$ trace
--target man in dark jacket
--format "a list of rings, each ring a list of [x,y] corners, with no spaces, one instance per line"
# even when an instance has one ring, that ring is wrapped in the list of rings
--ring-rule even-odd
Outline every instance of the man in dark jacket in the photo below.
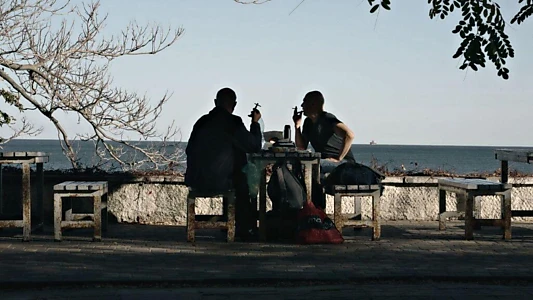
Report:
[[[236,219],[237,235],[243,237],[249,235],[256,226],[255,212],[251,204],[245,174],[241,171],[247,162],[246,153],[260,152],[262,139],[260,126],[258,122],[261,117],[260,112],[256,110],[252,111],[251,118],[250,131],[247,130],[240,117],[233,115],[237,96],[231,88],[223,88],[216,94],[215,107],[209,113],[203,116],[195,123],[186,148],[187,162],[187,168],[185,178],[186,186],[204,191],[223,192],[234,188],[236,195]]]

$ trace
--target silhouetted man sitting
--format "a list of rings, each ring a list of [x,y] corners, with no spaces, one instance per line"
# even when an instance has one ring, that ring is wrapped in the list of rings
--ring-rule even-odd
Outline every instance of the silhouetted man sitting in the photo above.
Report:
[[[195,123],[186,148],[187,160],[187,168],[185,178],[186,186],[204,191],[222,192],[234,188],[236,196],[236,235],[244,239],[248,238],[256,231],[256,209],[251,205],[246,176],[242,171],[247,162],[246,153],[255,153],[261,150],[262,139],[260,126],[258,121],[261,117],[260,111],[254,110],[251,115],[250,131],[247,130],[240,117],[233,115],[237,96],[231,88],[223,88],[216,94],[215,107],[209,113],[203,116]]]

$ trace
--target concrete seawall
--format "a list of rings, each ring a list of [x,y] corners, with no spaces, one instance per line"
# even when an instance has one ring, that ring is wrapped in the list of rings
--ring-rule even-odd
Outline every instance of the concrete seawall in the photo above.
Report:
[[[186,221],[186,205],[187,187],[183,185],[183,178],[176,176],[152,176],[140,177],[116,175],[105,176],[101,175],[54,175],[45,175],[44,202],[44,209],[47,223],[51,223],[53,218],[53,185],[68,180],[105,180],[109,181],[110,191],[108,197],[108,211],[118,222],[148,224],[184,225]],[[401,220],[424,221],[437,220],[438,210],[438,200],[437,177],[413,176],[415,177],[387,177],[384,181],[385,189],[381,201],[381,216],[383,220]],[[20,201],[20,175],[4,172],[0,211],[4,214],[21,214]],[[533,209],[533,177],[509,178],[513,185],[512,196],[512,209]],[[476,201],[481,201],[481,216],[485,218],[496,218],[500,212],[500,201],[495,197],[478,197]],[[221,212],[222,199],[200,199],[197,208],[198,213],[211,214]],[[371,201],[369,197],[362,197],[361,208],[363,217],[369,217]],[[346,197],[343,202],[343,210],[349,212],[354,210],[354,198]],[[37,196],[33,190],[32,195],[33,215],[37,212],[40,204],[37,200]],[[455,198],[452,194],[448,199],[447,204],[448,210],[455,210],[456,203]],[[91,207],[88,201],[73,208],[83,211]],[[333,198],[329,195],[327,201],[327,212],[332,213]],[[533,218],[515,218],[516,220],[533,222]],[[498,177],[488,177],[489,180],[498,181]],[[269,200],[266,207],[270,208]]]
[[[126,222],[150,224],[184,225],[186,220],[186,204],[187,188],[181,184],[149,183],[123,184],[110,195],[109,210],[120,222]],[[431,177],[387,177],[384,182],[385,190],[381,200],[381,217],[385,220],[403,220],[422,221],[437,220],[438,210],[438,199],[437,178]],[[509,182],[514,183],[512,193],[512,209],[533,209],[533,177],[526,178],[511,178]],[[478,197],[476,201],[481,201],[481,216],[485,218],[497,218],[500,213],[500,200],[496,197]],[[221,213],[222,199],[201,199],[197,207],[197,211],[207,214]],[[370,197],[362,197],[361,206],[363,217],[369,217],[371,210],[371,202]],[[354,211],[354,197],[346,197],[343,201],[343,211]],[[455,195],[448,196],[447,206],[450,211],[456,207]],[[327,200],[327,212],[332,214],[333,197],[328,195]],[[519,218],[523,221],[533,221],[533,218]],[[496,182],[499,178],[487,178]],[[270,201],[268,200],[267,209],[270,209]]]

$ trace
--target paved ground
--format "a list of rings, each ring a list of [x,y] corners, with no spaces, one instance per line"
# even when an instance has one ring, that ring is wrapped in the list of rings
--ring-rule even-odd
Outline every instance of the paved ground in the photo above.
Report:
[[[90,231],[85,229],[65,232],[63,243],[53,242],[52,228],[47,228],[43,234],[33,235],[33,241],[27,243],[21,242],[21,229],[5,229],[0,232],[0,299],[66,299],[81,291],[90,298],[97,297],[107,299],[145,297],[198,299],[219,298],[307,298],[312,297],[365,298],[386,297],[461,298],[470,296],[486,298],[508,296],[516,298],[532,298],[533,288],[533,224],[514,224],[512,241],[502,241],[499,229],[487,227],[476,231],[474,241],[463,241],[464,231],[461,222],[453,222],[446,231],[439,232],[437,222],[386,222],[382,229],[382,240],[370,241],[370,229],[356,230],[345,228],[346,243],[339,245],[311,245],[244,243],[224,243],[224,234],[216,230],[199,231],[196,245],[186,244],[184,227],[111,224],[102,243],[91,242]]]

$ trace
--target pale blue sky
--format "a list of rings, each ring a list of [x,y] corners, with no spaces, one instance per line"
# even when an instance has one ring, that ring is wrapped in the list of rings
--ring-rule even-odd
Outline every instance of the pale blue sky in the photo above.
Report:
[[[369,13],[368,1],[354,0],[307,0],[289,16],[301,0],[277,0],[261,5],[239,5],[230,0],[114,0],[102,2],[102,12],[109,12],[107,32],[116,32],[131,20],[185,27],[185,34],[174,46],[155,56],[127,58],[115,61],[112,70],[116,85],[146,94],[155,100],[168,90],[174,93],[159,121],[162,131],[173,119],[183,132],[182,140],[186,141],[196,119],[211,109],[216,91],[225,86],[233,88],[238,96],[237,114],[245,119],[254,102],[260,102],[267,130],[282,130],[284,124],[291,124],[292,107],[299,105],[306,92],[317,89],[323,92],[326,99],[325,109],[334,114],[354,131],[356,136],[354,143],[365,144],[372,140],[384,144],[532,146],[533,70],[531,55],[533,51],[533,19],[519,26],[509,26],[508,32],[516,52],[516,58],[508,61],[511,78],[507,82],[498,77],[491,64],[477,72],[458,70],[459,61],[451,58],[461,40],[451,33],[457,22],[457,16],[444,20],[429,20],[427,1],[401,0],[392,1],[392,11],[382,11],[379,16]],[[517,9],[516,1],[499,1],[507,19]],[[57,138],[54,129],[49,125],[39,138]]]

